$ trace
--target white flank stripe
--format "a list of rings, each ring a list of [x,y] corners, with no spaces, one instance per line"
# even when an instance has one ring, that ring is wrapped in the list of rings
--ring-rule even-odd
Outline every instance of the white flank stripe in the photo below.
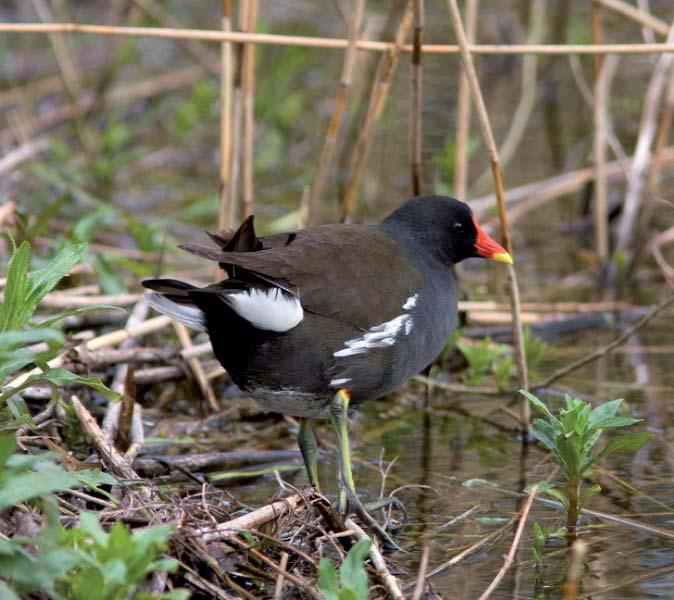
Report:
[[[236,313],[258,329],[280,332],[287,331],[300,323],[303,318],[303,309],[298,298],[285,294],[278,288],[272,288],[265,291],[255,288],[232,294],[222,294],[222,298]]]
[[[332,355],[336,357],[344,357],[364,353],[371,349],[392,346],[395,342],[395,337],[400,330],[404,327],[406,334],[410,331],[412,327],[410,314],[403,314],[387,322],[372,327],[361,337],[346,341],[345,344],[346,348],[338,351]]]
[[[387,322],[376,325],[372,327],[361,337],[346,341],[345,348],[334,353],[333,357],[344,357],[356,355],[364,353],[371,349],[392,346],[395,342],[396,335],[402,330],[405,335],[409,335],[413,328],[413,322],[410,314],[405,313]],[[403,309],[408,310],[412,309],[416,304],[418,295],[416,294],[406,300],[402,307]]]
[[[351,379],[349,378],[339,378],[331,380],[329,385],[332,387],[338,387],[342,386],[351,381]]]
[[[196,307],[178,304],[172,301],[158,293],[149,292],[144,295],[150,306],[157,311],[193,329],[200,331],[206,331],[206,325],[204,315],[200,309]]]
[[[406,310],[409,310],[415,307],[418,295],[419,294],[415,294],[407,299],[405,303],[403,304],[402,308]]]

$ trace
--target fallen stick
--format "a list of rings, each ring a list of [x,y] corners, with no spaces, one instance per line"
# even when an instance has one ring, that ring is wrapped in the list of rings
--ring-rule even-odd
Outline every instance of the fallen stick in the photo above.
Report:
[[[395,600],[404,600],[404,596],[397,580],[390,572],[382,555],[375,541],[370,538],[361,527],[354,522],[351,518],[345,519],[345,524],[355,535],[360,540],[371,540],[372,542],[370,549],[370,558],[376,570],[378,575],[389,594]]]
[[[94,444],[101,456],[101,460],[105,463],[113,474],[122,479],[139,482],[144,480],[135,472],[121,453],[117,450],[112,442],[105,434],[89,411],[74,394],[71,398],[71,402],[82,428]],[[134,488],[145,501],[151,501],[154,495],[150,488],[145,485],[141,485]]]
[[[327,38],[311,36],[299,36],[204,29],[121,26],[109,26],[69,22],[59,23],[12,23],[2,22],[0,26],[0,33],[19,34],[48,34],[52,33],[139,37],[181,40],[198,40],[219,43],[226,42],[333,49],[345,49],[348,45],[348,40],[343,38]],[[603,44],[472,44],[467,46],[471,54],[492,55],[510,55],[531,54],[551,55],[634,54],[660,54],[674,52],[674,43],[609,43]],[[460,50],[456,44],[422,44],[421,53],[436,54],[458,54]],[[391,50],[393,44],[389,42],[359,40],[356,47],[360,50],[386,52]],[[413,44],[403,44],[399,49],[405,53],[412,53],[414,49]]]
[[[668,297],[650,310],[650,311],[614,340],[608,344],[599,348],[587,355],[559,369],[542,381],[531,385],[532,389],[547,387],[556,381],[583,366],[607,354],[617,347],[623,344],[636,332],[642,328],[656,316],[664,310],[674,303],[674,294]]]
[[[416,580],[415,588],[412,596],[412,600],[422,600],[426,581],[426,576],[430,553],[430,546],[425,543],[422,548],[420,562]]]
[[[577,313],[600,312],[609,312],[633,309],[634,305],[628,302],[616,301],[604,301],[600,302],[553,302],[549,303],[539,302],[525,302],[521,304],[522,311],[530,312],[553,313]],[[510,306],[506,303],[502,303],[491,301],[460,301],[458,304],[458,311],[475,312],[508,311]]]
[[[47,363],[48,368],[57,368],[63,366],[67,359],[70,351],[74,350],[78,352],[84,349],[92,351],[118,345],[128,339],[142,336],[162,329],[171,323],[171,318],[164,316],[159,316],[142,322],[132,327],[120,329],[100,336],[78,345],[66,352],[61,353]],[[20,375],[8,383],[5,387],[18,388],[30,377],[44,371],[40,368],[35,368]]]
[[[510,549],[505,558],[504,563],[499,571],[488,587],[479,598],[479,600],[487,600],[506,574],[507,570],[512,566],[515,556],[531,506],[538,489],[538,485],[534,485],[529,494],[525,505],[522,511],[519,523]]]
[[[172,468],[178,468],[189,471],[195,471],[213,467],[225,468],[230,467],[237,467],[268,462],[294,460],[300,458],[299,451],[270,450],[272,451],[237,451],[209,452],[193,455],[143,456],[135,459],[134,466],[137,470],[149,475],[158,475]]]
[[[316,492],[311,488],[302,491],[254,510],[246,514],[226,522],[218,524],[214,527],[205,527],[196,530],[196,534],[206,543],[225,540],[233,537],[242,531],[250,531],[267,523],[277,520],[286,514],[303,512],[316,499]]]

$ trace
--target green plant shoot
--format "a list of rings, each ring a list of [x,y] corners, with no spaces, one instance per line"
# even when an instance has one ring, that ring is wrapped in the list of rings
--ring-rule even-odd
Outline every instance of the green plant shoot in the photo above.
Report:
[[[364,562],[368,555],[371,545],[371,540],[360,540],[351,549],[339,568],[339,576],[332,562],[326,558],[321,559],[318,570],[318,587],[325,600],[367,600],[368,592],[368,577]]]
[[[584,488],[582,481],[587,471],[600,457],[617,452],[636,451],[655,436],[646,432],[639,432],[614,437],[599,451],[593,450],[604,430],[628,427],[640,421],[640,419],[616,416],[622,400],[618,399],[601,405],[593,409],[590,404],[568,395],[565,398],[566,406],[559,411],[559,416],[555,416],[541,400],[524,390],[520,390],[535,410],[542,413],[542,417],[534,419],[532,425],[532,432],[536,439],[551,451],[562,472],[564,483],[560,485],[544,481],[538,483],[539,491],[559,501],[565,508],[567,515],[567,531],[572,532],[575,528],[580,512],[592,496],[600,491],[600,487],[596,485]]]

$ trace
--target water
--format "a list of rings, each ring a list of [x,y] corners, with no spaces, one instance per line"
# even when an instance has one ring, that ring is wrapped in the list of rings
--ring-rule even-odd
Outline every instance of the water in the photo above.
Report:
[[[411,517],[397,537],[409,551],[392,559],[410,581],[416,573],[422,541],[431,547],[431,569],[500,527],[521,509],[522,499],[505,492],[517,492],[549,475],[555,466],[536,444],[524,448],[513,431],[514,421],[498,408],[505,400],[435,392],[427,407],[424,387],[412,382],[390,397],[364,407],[362,418],[352,427],[356,481],[361,494],[371,499],[380,495],[380,462],[395,461],[386,479],[386,492],[398,489]],[[46,154],[39,162],[149,224],[160,218],[168,247],[179,241],[196,241],[204,228],[214,229],[218,198],[217,79],[203,75],[201,87],[189,85],[140,103],[121,103],[92,118],[92,126],[102,131],[112,123],[124,123],[130,138],[111,158],[115,167],[107,186],[89,187],[85,177],[98,156],[80,156],[76,142],[62,136],[66,152]],[[574,393],[597,403],[624,396],[628,409],[657,438],[636,454],[615,455],[601,463],[603,492],[591,501],[591,508],[674,529],[674,447],[670,430],[674,416],[673,317],[660,318],[628,341],[627,352],[616,352],[579,370],[557,383],[554,389]],[[271,230],[298,207],[303,186],[312,182],[339,78],[341,55],[335,51],[264,47],[258,50],[258,73],[255,188],[257,223],[262,231]],[[593,300],[601,298],[593,268],[591,231],[577,227],[582,214],[582,191],[548,204],[519,221],[512,232],[523,301]],[[590,164],[593,114],[576,88],[567,58],[539,58],[536,101],[520,147],[503,174],[509,188]],[[594,519],[584,521],[581,536],[589,545],[581,594],[611,598],[674,598],[674,542],[644,532]],[[372,147],[357,216],[364,220],[380,219],[409,195],[408,144],[409,71],[407,57],[401,63]],[[424,60],[424,179],[426,190],[451,192],[451,159],[459,58],[433,55]],[[553,542],[545,548],[545,568],[538,572],[532,565],[531,529],[528,525],[513,566],[492,598],[559,598],[567,567],[565,543]],[[613,126],[628,155],[633,149],[652,59],[644,56],[622,58],[611,96]],[[512,541],[511,528],[457,566],[431,579],[435,589],[446,598],[475,598],[489,585]],[[520,95],[521,58],[481,57],[477,62],[496,140],[504,138]],[[325,212],[334,214],[376,62],[374,55],[360,53],[343,131],[324,198]],[[265,16],[265,29],[279,33],[342,36],[344,25],[333,3],[276,2]],[[123,82],[144,80],[195,63],[174,42],[142,40],[127,45],[133,55],[117,76]],[[485,42],[524,42],[530,2],[481,2],[478,40]],[[47,38],[23,37],[18,44],[3,43],[3,70],[7,84],[45,72],[57,73]],[[556,1],[548,5],[549,41],[589,42],[589,5]],[[587,331],[555,341],[542,370],[543,375],[611,339],[617,332]],[[28,213],[36,215],[54,202],[54,186],[33,173],[3,182],[3,191],[28,199]],[[475,261],[462,272],[472,298],[506,299],[499,268]],[[622,291],[624,299],[650,305],[665,288],[654,265],[645,260],[636,274],[635,283]],[[275,478],[269,477],[228,487],[234,496],[251,505],[262,505],[279,490]],[[81,36],[72,41],[79,57],[95,67],[83,73],[85,90],[93,86],[86,80],[106,56],[111,41]],[[426,40],[441,43],[453,38],[443,2],[428,3]],[[170,2],[166,8],[186,26],[216,27],[215,6],[186,9]],[[640,28],[606,15],[607,41],[639,41]],[[367,36],[379,37],[391,3],[368,2]],[[528,524],[563,525],[561,512],[535,504]],[[470,169],[472,180],[488,166],[476,126]],[[91,209],[75,192],[58,215],[77,219]],[[320,474],[324,482],[335,482],[336,462],[328,449]],[[101,13],[85,7],[72,7],[74,20],[95,21]],[[279,446],[293,447],[291,425],[278,424]],[[651,9],[669,23],[672,18],[670,2],[651,2]],[[671,209],[659,204],[658,228],[672,225]],[[10,8],[6,20],[34,20],[23,7],[18,17]],[[591,59],[580,58],[582,73],[592,81]],[[497,486],[465,487],[465,482],[481,478]],[[660,192],[665,201],[674,199],[666,177]],[[472,508],[471,514],[454,526],[439,527]],[[283,476],[296,485],[306,482],[302,472]],[[44,99],[35,108],[39,113],[52,105]],[[323,440],[332,440],[327,426],[319,431]],[[487,192],[485,188],[471,190],[470,198]],[[620,195],[623,186],[615,185],[610,193]],[[184,120],[196,110],[197,121]],[[573,286],[567,277],[580,274]]]

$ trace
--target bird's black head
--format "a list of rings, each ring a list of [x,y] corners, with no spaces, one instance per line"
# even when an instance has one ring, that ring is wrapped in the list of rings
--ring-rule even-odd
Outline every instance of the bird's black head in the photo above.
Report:
[[[511,256],[481,228],[475,219],[468,205],[458,200],[442,196],[419,196],[409,200],[396,210],[381,223],[381,227],[404,245],[411,245],[429,252],[446,264],[455,264],[467,258],[480,257],[512,264]]]

